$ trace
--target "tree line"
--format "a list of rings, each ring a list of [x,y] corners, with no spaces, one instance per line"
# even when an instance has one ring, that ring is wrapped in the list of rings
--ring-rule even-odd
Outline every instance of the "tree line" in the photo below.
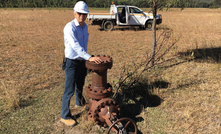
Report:
[[[0,0],[0,7],[5,8],[37,8],[58,7],[64,7],[73,8],[76,2],[80,0]],[[148,8],[152,5],[149,5],[148,0],[82,0],[85,1],[88,5],[89,7],[104,8],[109,8],[113,1],[116,5],[131,5],[136,6],[142,8]],[[191,2],[186,5],[185,6],[185,7],[196,8],[219,8],[221,5],[221,0],[192,0]],[[173,5],[173,7],[179,7],[179,5]]]

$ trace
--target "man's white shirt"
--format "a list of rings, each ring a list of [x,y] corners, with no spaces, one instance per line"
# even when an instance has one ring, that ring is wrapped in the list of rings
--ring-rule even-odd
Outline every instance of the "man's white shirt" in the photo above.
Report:
[[[65,57],[70,59],[83,60],[87,60],[92,56],[87,53],[87,46],[89,34],[88,33],[88,28],[86,24],[84,23],[82,28],[80,25],[77,21],[76,19],[75,19],[65,25],[63,32],[64,32],[64,37],[65,53]]]

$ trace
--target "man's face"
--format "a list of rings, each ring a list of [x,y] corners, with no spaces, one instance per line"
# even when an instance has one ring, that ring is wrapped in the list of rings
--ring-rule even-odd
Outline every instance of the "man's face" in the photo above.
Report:
[[[79,24],[83,24],[87,17],[87,14],[86,14],[75,12],[74,15],[77,20]]]

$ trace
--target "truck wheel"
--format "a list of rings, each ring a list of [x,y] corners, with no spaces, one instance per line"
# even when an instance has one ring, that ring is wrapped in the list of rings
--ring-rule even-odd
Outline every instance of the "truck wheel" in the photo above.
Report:
[[[145,30],[152,30],[152,25],[153,21],[147,21],[145,24]]]
[[[106,21],[103,26],[104,30],[107,31],[111,31],[112,30],[114,26],[112,21]]]

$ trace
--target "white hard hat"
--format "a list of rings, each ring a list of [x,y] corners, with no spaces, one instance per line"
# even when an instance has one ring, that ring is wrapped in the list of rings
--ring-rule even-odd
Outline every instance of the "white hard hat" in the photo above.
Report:
[[[89,12],[87,4],[83,1],[79,1],[75,4],[74,11],[81,13],[88,14]]]

